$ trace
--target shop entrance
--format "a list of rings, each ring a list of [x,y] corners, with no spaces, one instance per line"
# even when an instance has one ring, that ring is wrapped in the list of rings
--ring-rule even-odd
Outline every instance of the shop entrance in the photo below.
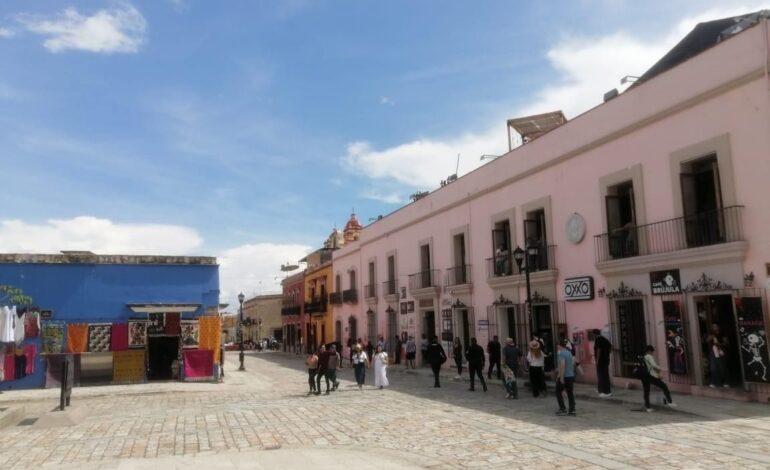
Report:
[[[457,327],[456,336],[460,338],[463,346],[465,348],[469,347],[470,343],[470,338],[475,334],[471,331],[472,325],[472,321],[470,317],[468,309],[455,309],[453,322]]]
[[[172,363],[177,360],[179,352],[179,337],[160,336],[158,337],[148,337],[148,361],[149,365],[148,376],[148,380],[172,380]]]
[[[697,297],[694,299],[698,319],[702,354],[704,366],[703,375],[705,384],[714,384],[711,365],[713,358],[711,352],[710,341],[718,339],[724,351],[724,373],[723,382],[732,386],[741,386],[742,382],[740,350],[740,345],[738,341],[738,330],[734,313],[732,296],[726,294]]]
[[[429,340],[435,336],[436,336],[435,314],[433,310],[423,312],[423,326],[422,330]]]
[[[531,334],[535,335],[543,341],[543,351],[545,355],[545,361],[544,368],[546,372],[554,369],[554,359],[556,350],[555,345],[555,339],[553,333],[553,325],[550,304],[532,304]],[[528,343],[525,343],[519,346],[524,347]]]
[[[642,299],[632,299],[615,301],[615,307],[617,319],[617,328],[615,342],[621,346],[616,352],[615,362],[616,374],[625,377],[633,377],[633,370],[638,361],[638,357],[644,354],[647,342],[646,320],[644,310],[644,304]]]

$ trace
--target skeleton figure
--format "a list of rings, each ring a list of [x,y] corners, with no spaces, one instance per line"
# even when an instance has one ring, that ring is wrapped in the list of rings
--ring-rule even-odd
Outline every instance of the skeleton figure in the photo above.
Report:
[[[767,373],[767,368],[764,363],[761,352],[763,347],[765,346],[765,341],[763,337],[755,333],[751,333],[744,339],[742,347],[744,350],[752,355],[752,360],[746,364],[747,368],[756,362],[762,370],[762,381],[767,381],[766,375]]]

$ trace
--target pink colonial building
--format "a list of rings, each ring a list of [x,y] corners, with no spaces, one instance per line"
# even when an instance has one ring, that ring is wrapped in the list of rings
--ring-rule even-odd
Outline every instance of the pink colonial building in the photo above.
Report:
[[[362,229],[360,237],[334,253],[333,268],[340,290],[354,289],[362,294],[356,303],[343,303],[334,313],[337,324],[346,326],[343,339],[406,336],[436,335],[445,342],[458,336],[465,345],[473,335],[484,345],[492,336],[513,337],[521,344],[534,332],[545,339],[548,351],[561,334],[573,339],[582,363],[592,364],[592,329],[604,330],[614,345],[611,372],[615,386],[629,383],[634,361],[648,343],[654,345],[665,378],[675,390],[741,399],[770,398],[766,291],[770,284],[770,78],[768,12],[700,24],[629,89],[566,123],[559,112],[508,121],[526,143],[483,166]],[[725,346],[728,388],[711,388],[707,339],[715,324]],[[530,271],[531,299],[528,310],[526,272]],[[593,380],[593,367],[585,367],[585,381]]]

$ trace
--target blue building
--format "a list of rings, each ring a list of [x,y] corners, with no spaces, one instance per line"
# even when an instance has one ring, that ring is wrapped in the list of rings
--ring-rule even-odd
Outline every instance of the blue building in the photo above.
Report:
[[[88,252],[64,252],[54,255],[24,254],[0,254],[0,284],[20,288],[32,301],[32,305],[18,305],[16,310],[34,312],[43,327],[38,335],[30,334],[21,342],[1,344],[7,370],[12,361],[8,354],[16,354],[16,377],[0,377],[0,390],[50,386],[58,354],[45,354],[44,331],[52,331],[50,327],[61,327],[65,346],[58,353],[67,354],[67,327],[89,328],[89,347],[78,356],[76,371],[81,383],[112,383],[113,356],[109,344],[110,329],[116,324],[115,331],[137,326],[145,329],[145,346],[138,340],[131,351],[144,357],[144,379],[171,379],[174,375],[171,368],[181,356],[183,339],[179,332],[179,322],[195,322],[195,338],[188,341],[197,345],[197,318],[206,315],[218,315],[219,299],[219,274],[216,258],[209,257],[98,255]],[[101,325],[107,341],[106,351],[93,346],[94,325]],[[26,353],[27,361],[21,360],[29,373],[20,373],[18,360]],[[163,331],[166,320],[174,325],[175,331]],[[0,305],[9,306],[9,302],[0,295]]]

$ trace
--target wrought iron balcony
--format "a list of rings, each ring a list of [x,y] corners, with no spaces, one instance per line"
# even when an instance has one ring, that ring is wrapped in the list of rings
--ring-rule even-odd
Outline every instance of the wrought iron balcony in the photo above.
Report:
[[[281,316],[299,315],[301,310],[300,306],[291,306],[287,307],[283,307],[281,310]]]
[[[343,302],[348,303],[355,303],[359,300],[358,299],[357,289],[347,289],[349,290],[344,290],[342,293],[342,298]]]
[[[330,294],[329,295],[329,302],[333,305],[339,305],[343,303],[343,296],[342,292],[334,292]]]
[[[376,284],[371,284],[369,285],[365,285],[364,287],[365,297],[368,299],[376,298],[377,296]]]
[[[447,269],[446,278],[446,286],[454,286],[466,284],[471,284],[471,265],[462,265]]]
[[[383,284],[382,288],[383,292],[383,295],[396,295],[397,293],[397,285],[396,280],[390,280],[382,283]]]
[[[512,254],[506,253],[487,259],[487,277],[490,278],[520,275],[524,275],[524,261],[521,268],[519,268]],[[548,245],[545,250],[539,250],[538,255],[530,259],[530,273],[556,269],[555,262],[555,253],[556,245]]]
[[[440,272],[439,270],[427,270],[409,275],[409,289],[421,289],[439,286]]]
[[[309,302],[305,302],[305,313],[312,314],[321,314],[326,313],[327,309],[327,302],[325,298],[314,298]]]
[[[649,255],[668,253],[691,248],[734,242],[744,240],[743,236],[741,215],[743,206],[732,206],[719,209],[638,226],[631,226],[595,236],[595,250],[597,263],[618,259]]]

